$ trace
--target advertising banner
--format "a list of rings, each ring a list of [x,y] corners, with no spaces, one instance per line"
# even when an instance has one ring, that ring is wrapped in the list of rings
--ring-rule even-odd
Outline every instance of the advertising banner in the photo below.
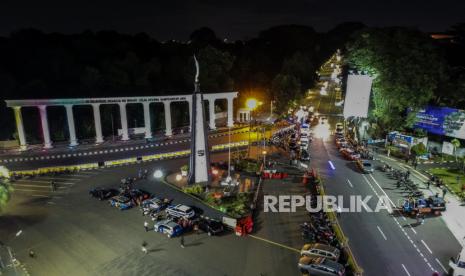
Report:
[[[464,139],[465,139],[465,111],[457,109],[446,107],[439,107],[429,106],[424,109],[419,111],[416,115],[416,120],[414,124],[414,128],[420,128],[425,129],[429,133],[431,133]]]

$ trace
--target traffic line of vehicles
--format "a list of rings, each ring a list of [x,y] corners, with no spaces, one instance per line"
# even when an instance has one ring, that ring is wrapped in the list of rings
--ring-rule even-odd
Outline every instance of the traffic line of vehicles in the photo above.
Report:
[[[345,137],[343,131],[343,127],[341,123],[336,124],[335,140],[335,144],[343,158],[347,159],[345,160],[355,161],[356,168],[362,173],[368,174],[374,172],[374,168],[372,163],[368,160],[361,158],[363,157],[360,153]]]
[[[172,204],[172,199],[156,197],[149,192],[139,189],[129,189],[119,190],[111,188],[104,188],[98,187],[89,191],[90,196],[102,201],[107,200],[110,206],[117,208],[122,211],[138,206],[142,215],[150,217],[153,222],[153,231],[164,234],[170,238],[176,237],[193,230],[206,232],[209,236],[218,235],[224,232],[225,228],[222,222],[211,219],[206,217],[200,216],[201,210],[195,210],[194,207],[182,204]]]

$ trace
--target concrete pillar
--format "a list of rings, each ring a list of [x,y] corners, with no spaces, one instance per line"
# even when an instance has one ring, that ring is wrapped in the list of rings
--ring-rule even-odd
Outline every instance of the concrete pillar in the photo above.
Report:
[[[20,145],[20,149],[24,151],[27,147],[27,145],[25,133],[23,123],[22,115],[20,106],[15,106],[14,108],[13,106],[15,117],[17,130],[19,138]]]
[[[234,126],[233,113],[233,98],[227,98],[227,106],[228,104],[227,111],[227,125],[228,127],[232,127]]]
[[[188,102],[189,121],[189,131],[191,131],[192,125],[193,114],[192,113],[192,100],[191,100],[189,101]]]
[[[128,131],[127,115],[126,110],[126,103],[119,103],[120,112],[120,116],[122,129],[122,136],[121,140],[125,141],[129,140]]]
[[[48,122],[46,106],[45,105],[41,105],[39,106],[38,106],[40,114],[42,128],[42,132],[44,141],[44,148],[47,149],[52,148],[52,142],[50,138],[50,135]]]
[[[169,101],[164,101],[163,104],[164,104],[165,118],[165,129],[166,127],[165,134],[167,136],[172,136],[172,130],[171,113],[170,106],[171,102]]]
[[[66,112],[69,132],[70,146],[73,147],[78,145],[77,139],[76,136],[74,119],[73,112],[73,105],[65,105]]]
[[[150,115],[150,102],[144,102],[143,104],[144,114],[144,118],[145,134],[145,138],[148,139],[152,138],[151,122]]]
[[[103,143],[103,138],[101,125],[100,108],[99,110],[100,104],[92,104],[93,110],[94,119],[96,138],[96,144]]]
[[[216,129],[215,118],[215,99],[208,99],[209,105],[209,126],[212,130]]]

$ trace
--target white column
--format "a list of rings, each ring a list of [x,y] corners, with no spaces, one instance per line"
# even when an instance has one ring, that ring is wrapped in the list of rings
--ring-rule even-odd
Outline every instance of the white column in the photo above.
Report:
[[[170,101],[164,101],[163,104],[164,102],[165,120],[165,129],[166,127],[165,134],[167,136],[172,136],[172,129],[171,118]]]
[[[20,149],[24,151],[27,147],[27,145],[25,133],[23,124],[23,120],[20,106],[15,106],[14,108],[13,106],[15,117],[17,130],[19,138],[20,145]]]
[[[151,122],[150,117],[150,102],[145,102],[143,103],[144,115],[145,134],[145,138],[148,139],[152,138]]]
[[[234,126],[233,113],[233,98],[227,98],[227,106],[228,104],[227,111],[227,125],[228,127],[232,127]]]
[[[103,143],[103,138],[101,125],[100,108],[100,104],[92,104],[94,117],[95,130],[96,136],[96,144]]]
[[[129,140],[128,131],[127,115],[126,110],[126,103],[119,103],[120,112],[120,116],[122,129],[122,136],[121,140],[125,141]]]
[[[212,130],[216,129],[215,118],[215,99],[208,99],[209,105],[209,126]]]
[[[52,141],[51,143],[49,128],[47,114],[46,106],[45,105],[42,105],[38,106],[40,114],[42,129],[43,136],[44,142],[44,148],[48,149],[51,148],[52,148]]]
[[[68,127],[69,131],[70,145],[72,147],[79,145],[78,144],[76,136],[74,119],[73,112],[73,105],[65,105],[66,112],[67,116]]]
[[[189,101],[188,102],[189,122],[189,131],[191,131],[192,123],[193,116],[192,113],[192,100],[191,100]]]

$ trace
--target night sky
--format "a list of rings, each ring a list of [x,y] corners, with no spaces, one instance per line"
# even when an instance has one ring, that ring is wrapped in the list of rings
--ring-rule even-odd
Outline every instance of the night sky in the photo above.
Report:
[[[301,24],[313,26],[317,31],[325,31],[342,22],[349,21],[359,21],[371,26],[388,26],[397,25],[417,27],[425,31],[442,31],[456,23],[465,21],[465,1],[457,0],[335,0],[208,0],[154,0],[150,1],[138,0],[96,0],[92,1],[84,0],[79,1],[73,0],[5,0],[0,2],[0,35],[4,36],[21,28],[33,27],[49,32],[76,33],[88,29],[96,31],[110,29],[125,33],[146,32],[160,40],[173,39],[186,40],[194,29],[205,26],[211,27],[220,38],[241,39],[255,36],[259,31],[275,25],[286,24]]]

